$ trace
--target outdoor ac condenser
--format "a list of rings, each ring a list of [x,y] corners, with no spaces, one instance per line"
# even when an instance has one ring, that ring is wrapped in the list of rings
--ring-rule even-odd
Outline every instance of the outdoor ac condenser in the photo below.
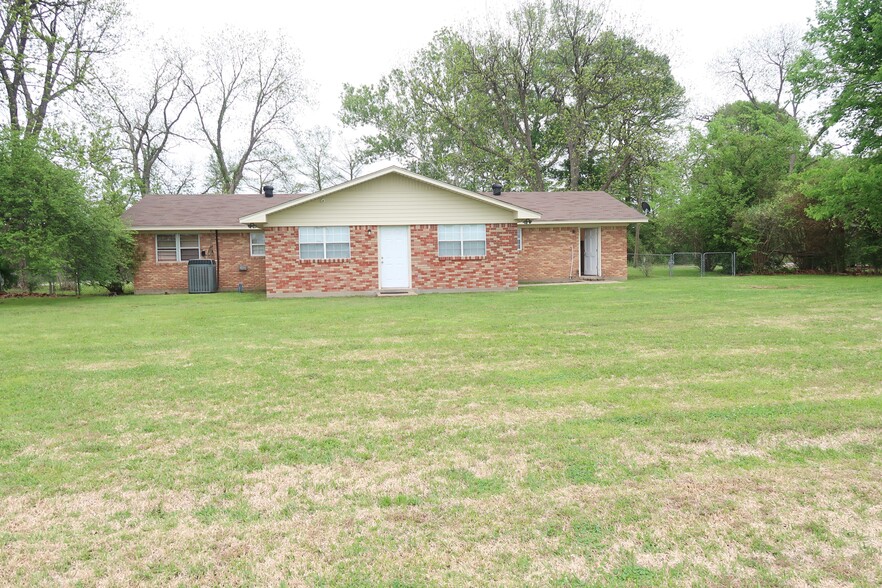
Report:
[[[190,260],[188,263],[188,289],[189,293],[211,293],[217,291],[217,274],[214,260],[203,260]]]

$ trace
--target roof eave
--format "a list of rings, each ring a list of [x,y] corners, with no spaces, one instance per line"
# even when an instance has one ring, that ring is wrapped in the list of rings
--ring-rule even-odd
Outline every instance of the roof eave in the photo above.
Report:
[[[259,212],[238,218],[239,222],[246,225],[251,224],[265,224],[267,221],[267,212]]]
[[[138,232],[147,232],[170,231],[178,232],[185,231],[249,231],[251,228],[245,225],[241,224],[240,225],[222,226],[158,226],[154,225],[146,226],[140,226],[134,225],[129,227],[130,230]]]
[[[647,223],[649,219],[643,218],[641,219],[579,219],[557,220],[540,220],[531,222],[532,225],[556,225],[560,226],[581,225],[622,225],[636,223]]]

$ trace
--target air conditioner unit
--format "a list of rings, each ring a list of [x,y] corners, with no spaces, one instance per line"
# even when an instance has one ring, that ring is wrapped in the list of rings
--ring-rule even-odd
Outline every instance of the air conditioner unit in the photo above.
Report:
[[[188,289],[189,293],[212,293],[217,291],[217,279],[216,264],[214,260],[200,260],[190,260],[188,263]]]

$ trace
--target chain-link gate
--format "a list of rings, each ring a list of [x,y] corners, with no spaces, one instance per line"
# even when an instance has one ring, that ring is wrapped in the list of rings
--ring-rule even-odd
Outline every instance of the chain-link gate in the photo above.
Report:
[[[686,277],[692,276],[697,277],[701,277],[701,264],[702,254],[698,252],[675,252],[671,254],[671,262],[669,276]]]
[[[703,276],[708,272],[714,272],[718,267],[722,273],[729,274],[733,276],[736,275],[736,254],[733,252],[706,252],[701,254],[701,275]]]

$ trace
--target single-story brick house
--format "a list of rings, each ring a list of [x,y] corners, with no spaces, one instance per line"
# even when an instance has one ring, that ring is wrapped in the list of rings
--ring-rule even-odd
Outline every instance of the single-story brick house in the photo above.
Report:
[[[551,282],[587,279],[625,279],[627,275],[627,225],[647,221],[642,214],[603,192],[540,192],[480,193],[466,190],[393,166],[312,194],[260,195],[147,195],[123,214],[136,236],[142,260],[134,278],[136,293],[187,292],[187,262],[192,259],[215,259],[219,290],[265,290],[269,297],[382,293],[386,291],[440,292],[517,289],[519,282]]]

